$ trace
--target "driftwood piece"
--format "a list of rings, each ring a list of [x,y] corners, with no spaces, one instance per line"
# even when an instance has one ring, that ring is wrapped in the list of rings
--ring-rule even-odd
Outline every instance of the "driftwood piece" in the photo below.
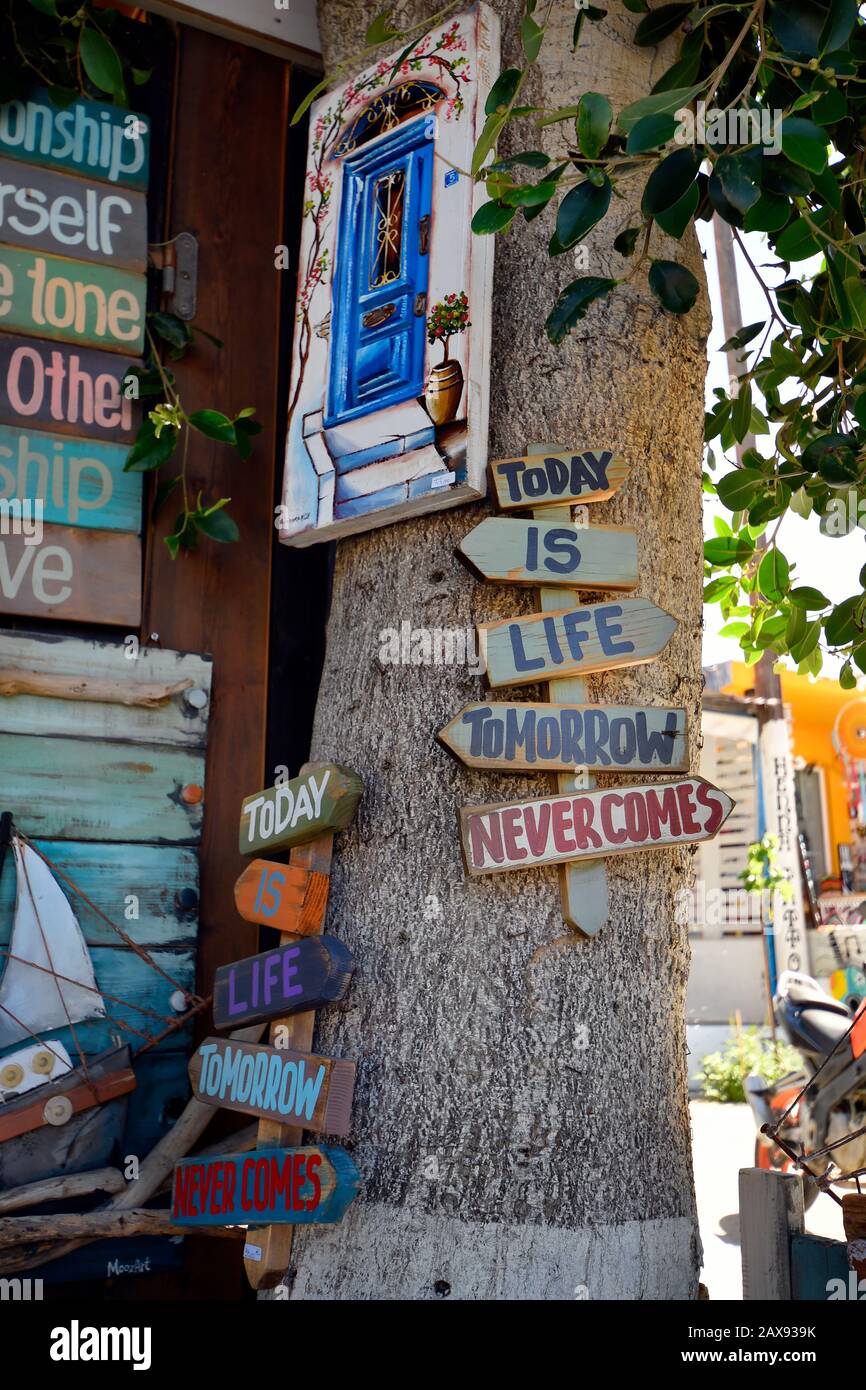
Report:
[[[23,1208],[98,1192],[119,1193],[126,1187],[125,1179],[119,1170],[112,1168],[104,1168],[98,1170],[43,1179],[0,1192],[0,1216]]]
[[[30,1242],[43,1240],[47,1237],[80,1237],[84,1241],[98,1239],[137,1236],[162,1236],[189,1235],[189,1227],[174,1225],[169,1211],[133,1208],[126,1210],[99,1210],[85,1213],[18,1216],[0,1218],[0,1249],[14,1247]],[[238,1238],[243,1236],[245,1227],[208,1226],[195,1228],[197,1233]]]
[[[194,685],[191,677],[172,683],[135,685],[127,682],[91,679],[86,676],[37,672],[7,668],[0,670],[0,695],[8,697],[24,695],[81,701],[88,701],[146,708],[156,708],[165,703],[173,696],[182,693]]]

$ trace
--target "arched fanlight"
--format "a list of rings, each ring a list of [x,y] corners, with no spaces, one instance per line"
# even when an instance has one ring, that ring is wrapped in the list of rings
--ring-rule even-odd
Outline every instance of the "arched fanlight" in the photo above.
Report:
[[[344,129],[330,157],[339,158],[353,152],[381,134],[389,131],[418,114],[432,110],[445,94],[435,83],[410,79],[375,95]]]

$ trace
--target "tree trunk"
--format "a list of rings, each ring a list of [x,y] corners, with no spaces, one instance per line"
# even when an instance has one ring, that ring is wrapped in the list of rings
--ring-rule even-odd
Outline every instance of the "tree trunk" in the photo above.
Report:
[[[563,926],[555,868],[465,879],[457,830],[457,806],[545,794],[549,780],[464,770],[437,745],[433,735],[468,702],[484,698],[479,676],[463,665],[389,665],[380,660],[381,631],[400,627],[472,629],[476,622],[539,609],[534,592],[480,584],[454,556],[455,545],[490,508],[486,503],[386,527],[339,543],[312,757],[338,759],[361,772],[366,788],[357,823],[337,841],[328,926],[352,947],[359,965],[347,1002],[320,1014],[316,1050],[360,1062],[350,1146],[363,1174],[364,1192],[339,1226],[298,1230],[288,1280],[293,1298],[546,1298],[688,1299],[696,1296],[700,1251],[692,1184],[684,1016],[689,954],[686,926],[675,921],[674,895],[689,882],[690,850],[655,851],[608,861],[610,922],[590,941]],[[640,178],[588,243],[588,264],[574,268],[568,254],[549,262],[550,212],[497,240],[493,324],[490,456],[516,454],[532,440],[615,449],[634,469],[620,495],[592,511],[592,521],[637,525],[641,567],[638,594],[658,602],[680,621],[663,657],[648,665],[589,680],[592,700],[683,705],[689,714],[695,768],[701,693],[701,450],[708,308],[705,296],[686,319],[665,314],[648,292],[644,272],[589,313],[560,349],[549,345],[542,322],[560,287],[580,273],[625,275],[632,264],[609,250],[614,233],[639,221]],[[574,4],[557,0],[528,101],[564,106],[588,88],[608,94],[615,111],[646,93],[673,59],[674,48],[641,50],[630,43],[638,17],[613,4],[601,22],[586,21],[577,55],[570,53]],[[328,64],[357,50],[380,1],[323,0],[318,14]],[[520,62],[518,0],[499,0],[504,65]],[[652,254],[683,259],[702,277],[697,242],[672,243],[655,231]],[[554,142],[549,131],[532,132],[505,150]],[[515,698],[538,699],[526,687]]]

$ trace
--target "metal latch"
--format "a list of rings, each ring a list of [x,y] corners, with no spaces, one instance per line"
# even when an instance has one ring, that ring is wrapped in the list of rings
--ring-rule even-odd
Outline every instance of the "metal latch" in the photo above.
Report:
[[[426,311],[427,300],[427,296],[425,292],[421,292],[415,295],[414,306],[414,315],[420,317],[424,315]]]
[[[427,214],[420,219],[419,228],[419,255],[426,256],[429,251],[430,215]]]
[[[166,309],[184,321],[190,321],[195,318],[197,307],[197,287],[198,245],[196,236],[189,232],[181,232],[162,248],[161,270],[162,274],[162,291],[167,298]],[[155,248],[151,248],[151,259],[158,265],[160,260],[154,254]]]

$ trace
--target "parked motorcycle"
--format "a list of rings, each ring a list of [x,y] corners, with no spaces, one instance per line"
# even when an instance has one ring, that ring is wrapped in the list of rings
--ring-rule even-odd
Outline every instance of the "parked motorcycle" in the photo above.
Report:
[[[760,1132],[764,1124],[776,1124],[805,1086],[805,1092],[780,1127],[779,1136],[799,1154],[809,1155],[866,1125],[866,1000],[860,1005],[850,1037],[842,1041],[856,1014],[843,1003],[826,993],[812,977],[788,970],[781,975],[773,1003],[778,1032],[801,1054],[803,1070],[789,1074],[770,1084],[756,1072],[745,1081],[745,1091],[758,1128],[755,1149],[755,1166],[778,1171],[796,1171],[792,1159],[768,1136]],[[833,1161],[843,1173],[866,1168],[866,1134],[862,1134],[827,1155],[808,1161],[812,1171],[821,1176]],[[818,1185],[806,1179],[803,1201],[808,1207],[818,1195]],[[838,1049],[820,1072],[819,1069],[838,1042]]]

